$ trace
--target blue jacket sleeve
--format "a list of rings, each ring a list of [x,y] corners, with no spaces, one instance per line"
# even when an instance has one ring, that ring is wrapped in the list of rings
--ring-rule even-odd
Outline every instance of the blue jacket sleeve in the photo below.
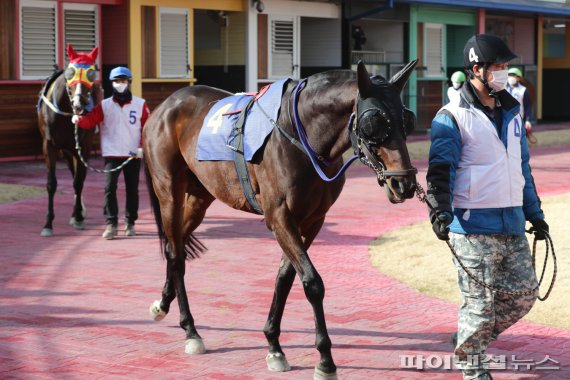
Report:
[[[525,185],[523,191],[523,210],[526,220],[544,219],[544,214],[541,208],[541,201],[537,193],[530,167],[530,157],[526,135],[524,132],[521,139],[521,149],[522,171],[525,181]]]
[[[456,169],[460,158],[461,150],[461,134],[454,118],[450,112],[444,110],[437,114],[432,122],[431,135],[431,144],[429,156],[429,163],[427,175],[427,197],[429,202],[433,206],[437,213],[444,212],[448,212],[452,213],[452,201],[453,187],[456,173]]]

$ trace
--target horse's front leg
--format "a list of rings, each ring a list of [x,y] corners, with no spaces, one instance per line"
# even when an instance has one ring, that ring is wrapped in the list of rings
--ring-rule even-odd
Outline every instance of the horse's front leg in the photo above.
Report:
[[[281,261],[275,284],[274,294],[268,318],[265,325],[264,332],[269,345],[269,351],[266,358],[267,366],[270,371],[274,371],[281,372],[290,370],[290,366],[286,359],[285,355],[282,350],[279,340],[281,329],[280,329],[282,317],[287,299],[295,277],[295,270],[288,258],[283,254]]]
[[[49,237],[53,235],[53,229],[52,224],[55,216],[54,211],[54,198],[57,188],[56,167],[57,153],[48,140],[44,140],[43,149],[47,171],[48,171],[47,178],[46,188],[48,195],[48,209],[46,217],[46,222],[41,232],[41,237]]]
[[[288,371],[290,367],[280,345],[279,339],[281,331],[280,327],[285,305],[293,283],[295,274],[295,269],[287,257],[283,254],[280,264],[275,284],[274,295],[269,314],[264,330],[265,335],[269,345],[269,352],[266,359],[269,370],[281,372]],[[304,247],[307,250],[322,227],[324,218],[318,222],[313,223],[309,231],[303,233]]]
[[[336,379],[336,366],[333,359],[331,350],[332,344],[327,330],[324,313],[323,303],[325,292],[324,284],[320,276],[310,260],[301,237],[299,230],[289,211],[285,206],[281,206],[272,216],[268,222],[273,230],[277,240],[302,282],[305,294],[313,309],[316,331],[316,347],[320,354],[320,360],[315,368],[314,379]]]
[[[81,230],[85,229],[85,225],[84,220],[86,212],[82,197],[82,191],[83,189],[87,171],[86,167],[80,161],[78,158],[74,158],[73,164],[76,169],[72,171],[74,173],[73,182],[74,191],[75,195],[73,213],[69,223],[76,229]]]

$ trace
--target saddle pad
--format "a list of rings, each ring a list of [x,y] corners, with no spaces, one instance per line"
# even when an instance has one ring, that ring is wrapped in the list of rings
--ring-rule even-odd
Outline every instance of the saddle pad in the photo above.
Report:
[[[210,110],[205,118],[199,134],[196,151],[196,160],[209,160],[221,161],[234,159],[234,152],[229,146],[232,139],[232,130],[240,114],[240,110],[244,109],[254,95],[248,94],[238,94],[219,100]],[[285,79],[273,83],[261,97],[257,100],[248,113],[244,127],[244,158],[249,161],[262,146],[266,138],[272,131],[274,127],[263,111],[273,120],[277,120],[281,104],[283,89],[289,79]]]

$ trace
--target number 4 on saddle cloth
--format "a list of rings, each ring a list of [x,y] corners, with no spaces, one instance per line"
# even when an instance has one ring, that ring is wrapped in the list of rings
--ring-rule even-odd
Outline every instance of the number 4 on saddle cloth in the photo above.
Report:
[[[274,128],[269,119],[276,120],[280,110],[282,94],[285,86],[289,79],[285,79],[275,82],[257,94],[238,94],[221,99],[211,108],[205,118],[199,134],[196,152],[196,159],[202,161],[212,160],[219,161],[233,161],[236,148],[234,141],[237,137],[234,128],[243,111],[255,96],[255,102],[248,108],[243,127],[243,155],[246,161],[250,161],[254,155],[263,145],[267,137]]]

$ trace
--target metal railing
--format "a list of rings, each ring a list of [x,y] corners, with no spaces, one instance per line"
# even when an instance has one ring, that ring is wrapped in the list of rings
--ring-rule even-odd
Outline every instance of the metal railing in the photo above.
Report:
[[[377,64],[386,62],[386,52],[382,50],[383,51],[370,51],[361,50],[357,51],[351,51],[351,63],[354,64],[358,63],[360,60],[367,64]]]

